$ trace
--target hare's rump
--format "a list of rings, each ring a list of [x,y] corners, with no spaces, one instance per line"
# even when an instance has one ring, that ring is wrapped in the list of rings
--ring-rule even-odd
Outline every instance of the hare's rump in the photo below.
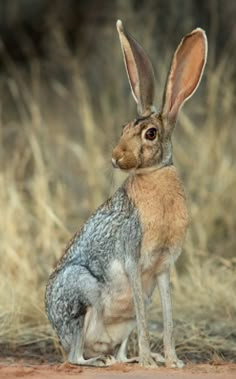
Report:
[[[107,354],[112,354],[128,336],[135,324],[135,314],[133,300],[125,266],[128,254],[137,254],[137,247],[140,243],[141,237],[141,232],[137,213],[130,202],[124,189],[120,188],[111,200],[107,201],[87,222],[79,235],[75,237],[68,250],[49,280],[46,293],[46,307],[48,316],[58,335],[65,351],[70,352],[72,346],[75,330],[79,331],[84,347],[84,357],[90,358],[102,353]]]

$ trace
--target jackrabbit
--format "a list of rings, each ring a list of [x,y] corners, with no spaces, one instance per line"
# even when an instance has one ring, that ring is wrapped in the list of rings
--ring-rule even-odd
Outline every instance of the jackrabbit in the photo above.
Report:
[[[153,104],[154,94],[154,79],[152,66],[147,56],[140,45],[123,27],[119,19],[117,26],[131,90],[138,107],[139,117],[124,126],[122,135],[112,154],[112,165],[130,173],[128,178],[112,197],[99,207],[72,240],[48,281],[46,292],[46,309],[48,316],[60,339],[62,346],[68,354],[68,361],[73,364],[99,366],[109,365],[117,361],[124,362],[138,361],[144,367],[156,365],[159,360],[172,367],[183,367],[183,362],[178,359],[175,350],[171,304],[169,273],[171,266],[180,255],[188,224],[188,212],[186,207],[184,190],[172,161],[171,135],[174,128],[179,110],[186,100],[190,98],[198,86],[205,66],[207,54],[207,39],[203,29],[197,28],[183,38],[174,55],[166,84],[161,110],[157,112]],[[151,351],[145,310],[156,284],[158,284],[163,312],[164,334],[164,357]],[[128,337],[136,325],[138,335],[139,357],[128,359],[126,354]]]

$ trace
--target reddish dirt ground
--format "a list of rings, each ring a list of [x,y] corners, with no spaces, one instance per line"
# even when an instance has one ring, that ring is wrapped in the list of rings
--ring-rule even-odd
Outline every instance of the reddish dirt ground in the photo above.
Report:
[[[0,368],[0,379],[32,378],[35,379],[47,378],[52,379],[75,379],[106,379],[110,378],[114,379],[125,378],[146,379],[150,378],[161,379],[192,379],[236,379],[236,364],[224,364],[215,366],[206,364],[202,365],[192,365],[188,364],[184,369],[169,369],[162,367],[154,369],[142,369],[137,365],[125,365],[117,364],[107,368],[82,368],[66,364],[54,365],[48,365],[44,364],[40,365],[33,365],[21,362],[16,364],[1,363]]]

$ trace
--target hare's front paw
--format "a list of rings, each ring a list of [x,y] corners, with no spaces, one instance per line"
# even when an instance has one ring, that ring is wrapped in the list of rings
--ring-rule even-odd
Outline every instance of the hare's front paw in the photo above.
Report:
[[[166,358],[165,360],[165,364],[167,367],[176,368],[183,368],[185,365],[183,361],[177,358],[177,356],[170,358]]]
[[[154,368],[158,366],[156,361],[152,358],[151,354],[141,354],[139,358],[139,362],[140,366],[147,368]]]
[[[172,363],[171,367],[174,368],[183,368],[185,365],[183,361],[179,359],[177,359],[173,362]]]
[[[154,359],[156,363],[160,363],[164,364],[165,363],[165,359],[162,354],[152,352],[151,355],[153,359]]]

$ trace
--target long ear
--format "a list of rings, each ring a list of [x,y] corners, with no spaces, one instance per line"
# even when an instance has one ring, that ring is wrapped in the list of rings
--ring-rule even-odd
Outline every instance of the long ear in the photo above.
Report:
[[[203,73],[207,58],[207,38],[204,30],[197,28],[183,38],[176,51],[173,58],[165,89],[162,110],[162,115],[168,119],[169,126],[173,126],[177,118],[178,112],[182,106],[193,94],[196,90],[200,82]]]
[[[119,19],[117,22],[117,28],[121,44],[126,69],[132,93],[133,96],[138,106],[138,113],[143,116],[146,115],[156,108],[153,106],[154,94],[154,77],[152,65],[149,59],[143,49],[138,43],[123,27],[122,23]]]

